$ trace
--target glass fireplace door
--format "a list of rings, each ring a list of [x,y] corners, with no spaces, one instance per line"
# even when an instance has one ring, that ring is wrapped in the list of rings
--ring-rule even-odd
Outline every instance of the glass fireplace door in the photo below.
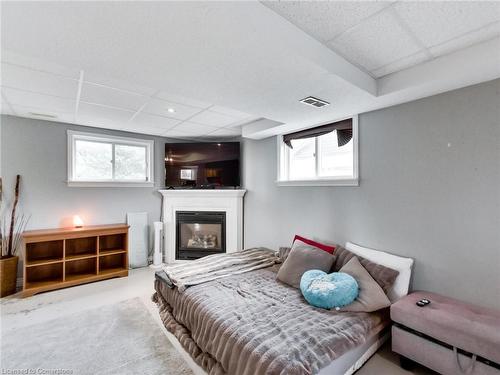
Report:
[[[191,212],[184,212],[176,212],[176,259],[196,259],[207,255],[225,252],[225,212],[205,212],[201,211]]]

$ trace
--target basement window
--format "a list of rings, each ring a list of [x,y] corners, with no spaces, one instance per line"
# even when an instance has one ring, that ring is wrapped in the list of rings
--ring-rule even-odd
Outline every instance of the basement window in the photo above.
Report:
[[[153,155],[154,141],[80,132],[68,131],[68,186],[92,187],[137,186],[135,187],[153,186]]]
[[[278,137],[278,185],[287,186],[359,186],[358,165],[358,132],[357,115],[355,117],[284,135]]]

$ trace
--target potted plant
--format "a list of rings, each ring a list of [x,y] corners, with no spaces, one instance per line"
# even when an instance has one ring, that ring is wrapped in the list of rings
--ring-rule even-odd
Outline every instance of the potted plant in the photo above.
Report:
[[[0,298],[14,293],[16,289],[18,258],[17,254],[21,245],[22,237],[22,233],[27,224],[28,218],[23,215],[19,216],[16,212],[17,206],[19,199],[20,175],[17,175],[15,189],[14,200],[10,217],[7,217],[6,213],[2,205],[2,180],[0,179],[0,264]]]

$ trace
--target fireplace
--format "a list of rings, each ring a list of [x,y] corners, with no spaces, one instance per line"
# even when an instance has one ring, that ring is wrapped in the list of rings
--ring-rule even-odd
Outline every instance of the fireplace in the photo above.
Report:
[[[243,203],[246,190],[240,189],[169,189],[167,190],[159,190],[163,198],[162,208],[164,236],[163,246],[164,254],[164,262],[167,264],[174,264],[179,258],[179,244],[176,240],[181,237],[178,234],[179,227],[177,223],[178,217],[177,213],[183,213],[183,212],[204,214],[212,212],[225,214],[225,218],[223,227],[224,235],[221,235],[224,247],[218,252],[232,253],[243,249]],[[194,256],[193,252],[201,250],[199,249],[184,249],[181,255],[189,255]],[[206,255],[210,249],[206,251],[202,251],[202,255]],[[196,221],[190,223],[196,225]]]
[[[176,260],[191,260],[200,258],[208,255],[226,252],[226,212],[198,211],[176,211]]]

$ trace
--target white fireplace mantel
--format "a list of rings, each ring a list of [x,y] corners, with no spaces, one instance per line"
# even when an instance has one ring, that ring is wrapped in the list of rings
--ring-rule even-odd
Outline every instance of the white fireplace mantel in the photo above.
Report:
[[[175,262],[176,230],[176,211],[217,211],[226,213],[226,252],[235,252],[243,249],[243,198],[246,192],[244,189],[232,190],[190,190],[171,190],[158,190],[163,196],[163,202],[164,246],[164,261],[167,263]]]

